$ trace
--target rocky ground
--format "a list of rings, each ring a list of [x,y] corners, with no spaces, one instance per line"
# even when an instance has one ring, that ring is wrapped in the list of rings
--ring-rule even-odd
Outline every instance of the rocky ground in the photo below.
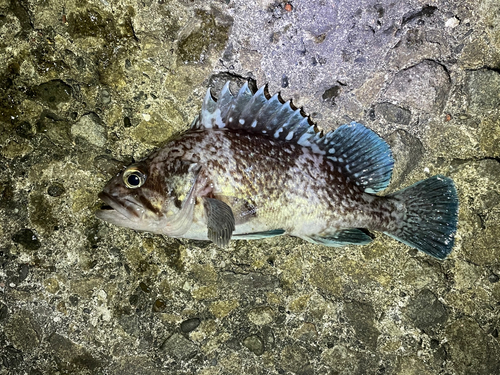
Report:
[[[0,0],[0,374],[447,374],[494,374],[500,370],[500,283],[500,3],[496,0],[408,0],[397,2],[385,0],[298,0],[287,3],[276,1],[123,0],[77,1]],[[460,197],[459,227],[454,251],[446,261],[437,261],[379,233],[372,245],[335,249],[315,246],[287,236],[252,242],[234,241],[223,251],[208,243],[164,238],[112,226],[93,217],[100,204],[97,195],[108,179],[133,160],[142,158],[173,135],[184,130],[198,112],[206,87],[219,87],[228,79],[240,84],[248,78],[302,107],[320,127],[329,130],[354,119],[365,124],[389,141],[397,161],[390,191],[438,173],[454,178]]]

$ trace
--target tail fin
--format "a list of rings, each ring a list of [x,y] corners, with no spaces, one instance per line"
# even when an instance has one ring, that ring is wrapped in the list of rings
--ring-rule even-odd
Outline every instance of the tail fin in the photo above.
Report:
[[[438,259],[444,259],[452,250],[454,243],[454,238],[457,227],[458,205],[458,196],[453,181],[439,174],[428,179],[418,182],[407,188],[389,196],[402,202],[406,211],[402,220],[395,231],[386,234],[404,243]]]

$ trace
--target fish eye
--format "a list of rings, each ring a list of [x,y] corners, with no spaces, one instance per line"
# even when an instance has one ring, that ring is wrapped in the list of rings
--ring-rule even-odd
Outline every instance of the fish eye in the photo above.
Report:
[[[132,189],[141,187],[144,184],[146,180],[146,175],[136,168],[134,167],[133,167],[126,170],[123,175],[123,180],[125,184],[127,187]]]

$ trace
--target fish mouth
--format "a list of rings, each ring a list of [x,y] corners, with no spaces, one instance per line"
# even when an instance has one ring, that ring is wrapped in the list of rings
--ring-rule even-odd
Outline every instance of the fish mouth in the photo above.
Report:
[[[126,221],[131,221],[135,222],[140,220],[145,210],[138,204],[132,200],[129,199],[119,200],[115,197],[103,191],[97,195],[104,203],[96,214],[97,218],[114,223]]]

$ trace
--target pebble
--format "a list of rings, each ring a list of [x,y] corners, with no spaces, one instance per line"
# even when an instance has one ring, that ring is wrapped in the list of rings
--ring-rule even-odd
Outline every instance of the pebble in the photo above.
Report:
[[[250,335],[243,340],[243,346],[244,346],[256,355],[260,356],[261,355],[263,354],[264,350],[264,346],[262,341],[259,336],[255,335]]]
[[[54,197],[58,197],[65,193],[65,189],[63,185],[59,183],[54,183],[48,187],[47,191],[48,195]]]
[[[445,27],[451,28],[455,28],[456,27],[460,24],[460,20],[459,19],[455,17],[450,17],[445,23]]]
[[[200,325],[201,321],[199,318],[192,318],[182,322],[180,327],[182,332],[184,333],[188,333],[194,330]]]
[[[105,128],[101,125],[100,120],[96,114],[91,113],[83,116],[71,127],[71,132],[74,137],[78,136],[85,139],[85,140],[94,145],[99,147],[103,147],[106,143],[107,137]]]
[[[41,244],[38,238],[34,232],[30,229],[21,229],[21,230],[17,232],[12,236],[12,240],[16,243],[21,244],[25,249],[30,250],[36,250],[40,248]]]

